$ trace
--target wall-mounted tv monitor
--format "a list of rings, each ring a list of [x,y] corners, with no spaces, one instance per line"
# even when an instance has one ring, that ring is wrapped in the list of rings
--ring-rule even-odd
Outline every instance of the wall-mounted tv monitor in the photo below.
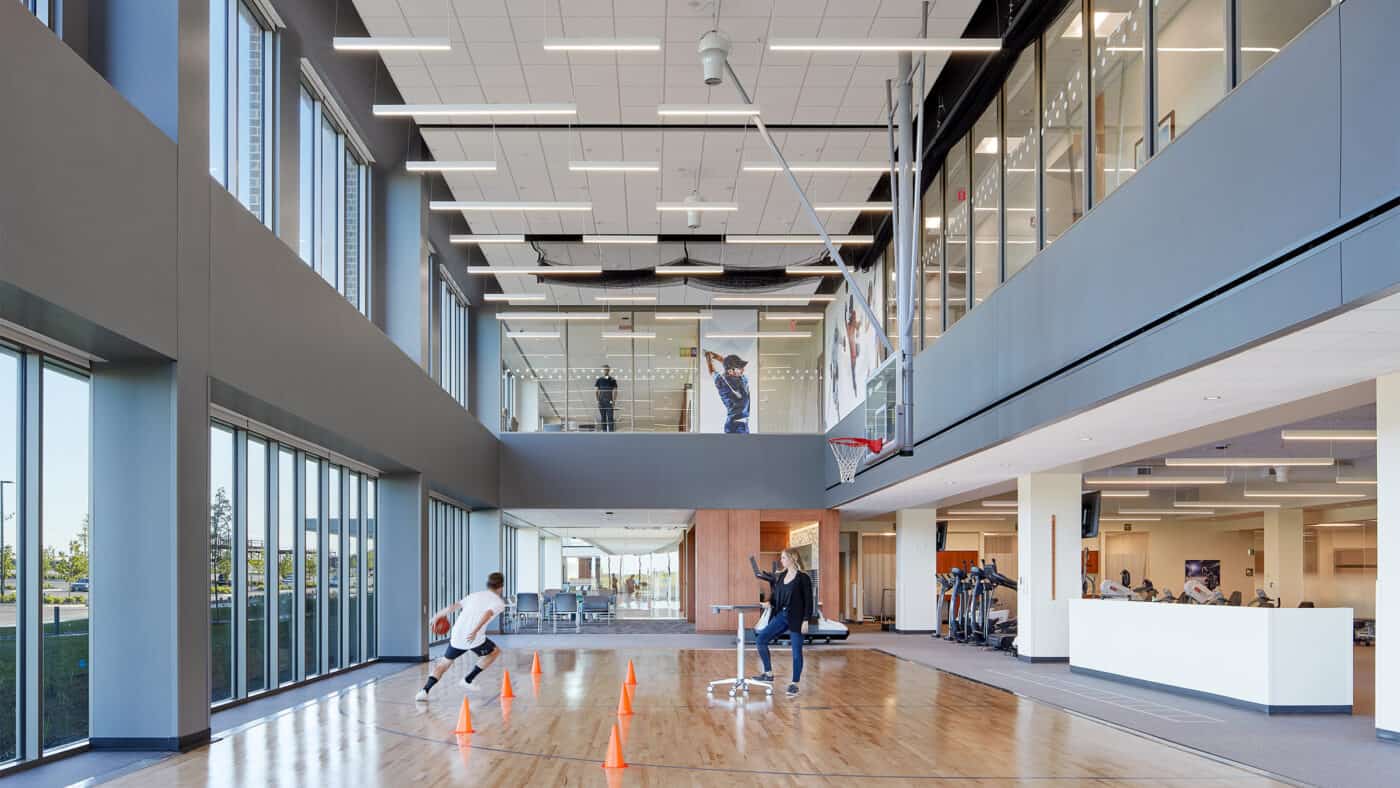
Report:
[[[1097,538],[1099,534],[1099,525],[1101,501],[1101,493],[1097,491],[1091,491],[1082,494],[1081,519],[1081,538]]]

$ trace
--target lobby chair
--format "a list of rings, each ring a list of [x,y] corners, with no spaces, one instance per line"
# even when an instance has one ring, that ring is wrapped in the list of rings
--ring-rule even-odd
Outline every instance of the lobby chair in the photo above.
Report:
[[[531,591],[517,594],[516,609],[516,618],[523,623],[527,619],[533,618],[537,626],[537,632],[542,631],[542,611],[540,595]]]
[[[594,620],[604,621],[612,619],[612,612],[609,598],[602,594],[588,594],[583,598],[582,611],[585,617],[592,616]]]
[[[553,600],[551,620],[554,633],[558,631],[558,622],[560,618],[573,618],[575,632],[581,632],[581,616],[578,604],[578,597],[572,594],[557,594]]]

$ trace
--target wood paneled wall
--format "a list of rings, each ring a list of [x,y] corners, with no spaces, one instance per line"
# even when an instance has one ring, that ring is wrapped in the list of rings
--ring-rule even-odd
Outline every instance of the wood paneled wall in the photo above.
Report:
[[[695,564],[693,609],[697,631],[732,631],[737,623],[733,612],[713,613],[711,604],[757,603],[759,592],[766,591],[766,585],[754,579],[748,559],[760,552],[760,521],[815,521],[819,523],[820,602],[828,617],[839,617],[839,513],[833,510],[696,510],[694,533]],[[753,615],[746,615],[746,626],[754,620]]]

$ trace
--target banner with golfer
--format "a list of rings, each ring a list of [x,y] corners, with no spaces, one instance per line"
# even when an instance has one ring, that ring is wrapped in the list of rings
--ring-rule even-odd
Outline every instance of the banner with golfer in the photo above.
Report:
[[[758,353],[758,313],[750,310],[714,310],[712,319],[703,322],[699,362],[700,372],[697,384],[701,432],[741,434],[757,431],[759,362]]]

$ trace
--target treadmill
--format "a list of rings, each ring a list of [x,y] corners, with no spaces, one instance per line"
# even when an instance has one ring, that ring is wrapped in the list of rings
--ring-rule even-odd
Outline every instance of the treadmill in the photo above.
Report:
[[[817,612],[817,617],[808,619],[808,631],[804,637],[804,646],[819,642],[845,641],[849,636],[849,629],[845,624],[826,618],[822,613],[819,600],[819,570],[812,570],[807,572],[811,580],[813,598],[811,608]],[[769,584],[769,590],[766,599],[773,599],[781,571],[781,564],[774,561],[771,571],[766,572],[760,569],[755,558],[750,556],[750,564],[756,578]],[[756,642],[756,630],[748,627],[745,632],[745,642],[751,644]],[[786,642],[788,638],[788,633],[782,633],[774,640]],[[765,595],[760,594],[760,602],[765,602]]]

